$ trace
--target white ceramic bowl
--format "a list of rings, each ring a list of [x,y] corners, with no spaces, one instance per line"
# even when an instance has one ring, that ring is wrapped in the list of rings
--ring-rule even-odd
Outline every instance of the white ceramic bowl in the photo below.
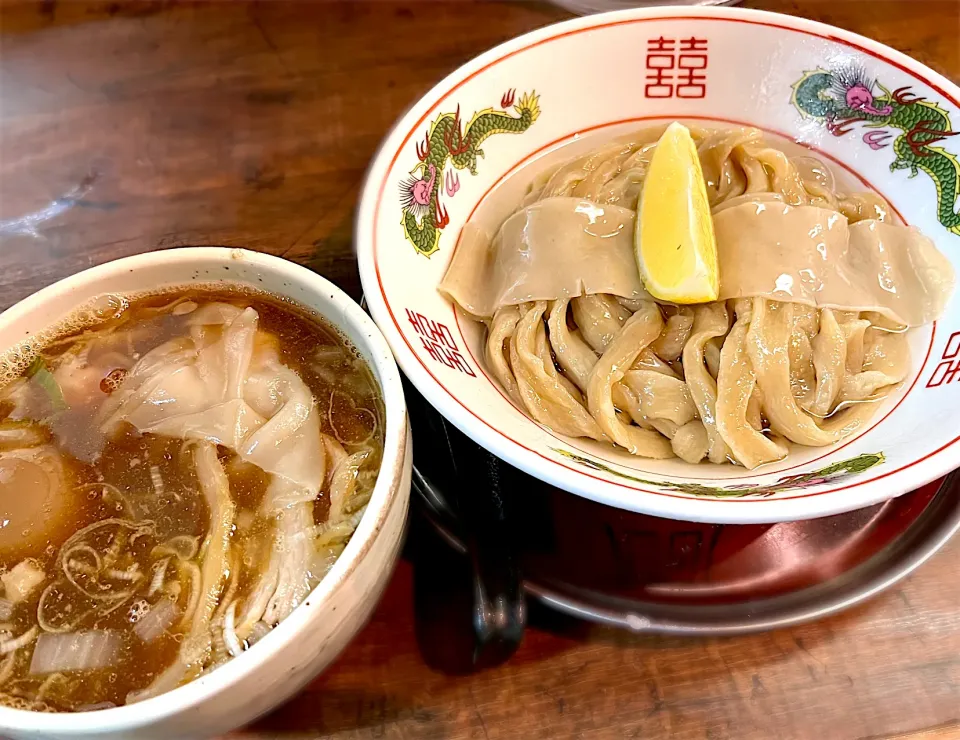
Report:
[[[188,685],[134,705],[93,712],[69,714],[44,714],[0,707],[0,736],[18,738],[162,739],[208,737],[243,725],[286,700],[331,663],[367,620],[389,580],[400,551],[408,508],[412,457],[406,407],[397,366],[381,333],[360,307],[334,285],[305,268],[276,257],[238,249],[214,248],[182,248],[129,257],[87,270],[42,290],[0,315],[0,348],[4,349],[59,320],[90,299],[104,293],[131,294],[163,286],[220,281],[247,284],[294,301],[323,315],[355,345],[371,368],[382,390],[386,417],[383,463],[369,506],[349,544],[330,572],[288,618],[248,651],[218,669]]]
[[[478,208],[495,220],[509,215],[535,172],[607,138],[654,123],[678,119],[706,126],[752,125],[768,132],[770,138],[793,153],[809,150],[830,165],[843,185],[880,191],[906,223],[920,227],[960,269],[960,221],[954,202],[960,177],[960,137],[938,141],[934,158],[914,155],[909,148],[914,122],[945,118],[960,127],[960,90],[945,78],[895,50],[843,30],[792,17],[742,9],[661,7],[580,18],[536,31],[492,49],[454,72],[419,100],[390,133],[369,170],[357,219],[357,250],[366,299],[406,375],[429,402],[469,436],[511,464],[560,488],[615,507],[671,518],[732,523],[770,522],[817,517],[864,507],[911,490],[960,465],[960,301],[955,296],[940,322],[912,331],[913,373],[878,411],[865,433],[829,448],[796,448],[783,462],[750,472],[737,467],[639,459],[595,442],[560,437],[536,424],[506,399],[481,363],[482,327],[458,317],[451,303],[435,290],[458,243],[463,225]],[[408,211],[400,187],[410,191],[433,126],[443,116],[459,116],[460,130],[432,146],[446,152],[463,149],[455,165],[448,155],[437,172],[439,192],[424,210],[427,225],[417,250],[403,223]],[[472,116],[491,108],[517,120],[485,139],[475,161],[469,162]],[[872,128],[860,120],[868,109],[883,113]],[[873,104],[886,90],[897,97],[894,105]],[[922,167],[939,167],[936,177]]]

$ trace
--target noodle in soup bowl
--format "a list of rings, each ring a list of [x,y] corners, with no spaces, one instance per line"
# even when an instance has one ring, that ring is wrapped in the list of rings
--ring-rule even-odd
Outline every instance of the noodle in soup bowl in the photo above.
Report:
[[[422,395],[459,429],[507,462],[559,488],[614,507],[670,518],[721,523],[761,523],[820,517],[869,506],[916,488],[960,465],[960,301],[954,296],[939,303],[936,322],[919,322],[904,335],[911,359],[900,381],[865,399],[875,412],[852,433],[824,446],[790,445],[785,457],[752,467],[643,457],[611,444],[600,433],[562,434],[530,409],[530,398],[500,379],[512,376],[510,346],[505,344],[499,368],[491,365],[487,340],[491,311],[463,312],[440,287],[453,258],[479,239],[534,245],[534,234],[560,230],[546,205],[523,224],[500,230],[506,219],[542,196],[545,179],[564,162],[587,154],[618,138],[680,120],[701,138],[721,129],[754,128],[780,159],[761,162],[740,151],[739,177],[767,180],[777,199],[787,186],[776,181],[778,163],[805,174],[806,198],[820,186],[842,225],[877,218],[918,229],[938,251],[947,275],[960,264],[960,220],[955,203],[960,175],[960,90],[942,76],[888,47],[839,29],[792,17],[742,9],[652,8],[592,16],[541,29],[490,50],[451,74],[416,103],[386,138],[368,173],[357,221],[357,249],[366,300],[403,370]],[[515,300],[561,299],[579,292],[542,295],[530,290],[525,267],[540,259],[542,284],[555,285],[580,252],[570,246],[546,251],[520,248],[490,268]],[[565,365],[551,328],[548,348],[531,343],[533,361],[559,395],[578,400],[581,429],[597,429],[587,413],[586,383]],[[592,201],[632,190],[623,184],[645,167],[642,151],[631,160],[634,174],[602,169],[611,161],[607,154],[578,162],[571,177],[594,184]],[[557,217],[582,219],[584,235],[617,236],[607,208],[591,233],[592,203]],[[563,290],[586,291],[587,275],[573,274]],[[840,207],[835,193],[873,192]],[[533,317],[535,332],[547,331],[546,316]],[[620,319],[638,309],[619,303]],[[600,292],[629,298],[630,294],[604,287]],[[873,290],[877,276],[858,276]],[[731,160],[717,143],[713,155]],[[516,318],[503,331],[515,337]],[[712,420],[697,406],[704,428]],[[763,211],[763,191],[753,201]],[[617,204],[635,210],[636,201]]]
[[[238,285],[255,288],[273,297],[289,300],[321,315],[351,343],[374,376],[382,395],[384,422],[382,463],[367,507],[346,547],[326,575],[279,624],[236,657],[187,684],[132,705],[75,713],[44,713],[0,707],[0,736],[18,738],[181,738],[206,737],[224,733],[268,711],[295,693],[333,660],[365,623],[389,580],[400,551],[408,506],[412,457],[406,410],[398,369],[383,336],[361,308],[331,283],[305,268],[272,256],[237,249],[215,248],[185,248],[157,252],[124,259],[87,270],[47,288],[11,308],[0,317],[0,346],[7,348],[53,325],[99,295],[135,295],[165,287],[211,284],[218,290]]]

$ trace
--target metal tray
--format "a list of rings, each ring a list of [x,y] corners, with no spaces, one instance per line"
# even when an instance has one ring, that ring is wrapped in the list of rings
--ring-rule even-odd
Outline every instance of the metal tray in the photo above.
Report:
[[[553,609],[580,618],[643,633],[725,635],[763,631],[818,619],[856,605],[900,581],[940,549],[960,527],[960,487],[934,484],[870,509],[817,520],[770,525],[745,526],[688,524],[623,512],[589,502],[583,502],[562,491],[547,492],[528,510],[541,512],[524,526],[553,529],[551,546],[520,548],[524,591]],[[454,518],[435,507],[440,494],[416,471],[414,488],[424,516],[445,541],[459,553],[467,553]]]
[[[526,594],[557,610],[576,617],[644,633],[700,635],[724,635],[762,631],[817,619],[860,603],[901,580],[940,549],[960,527],[960,470],[943,480],[884,503],[862,510],[815,520],[763,525],[718,525],[676,521],[623,511],[587,500],[552,487],[500,462],[495,493],[496,516],[478,517],[474,505],[485,489],[455,473],[454,449],[462,463],[462,437],[414,392],[408,392],[415,439],[414,501],[430,525],[453,549],[466,554],[468,542],[480,542],[486,562],[516,564]],[[499,548],[511,550],[509,557],[489,558]],[[467,520],[457,513],[470,506]]]

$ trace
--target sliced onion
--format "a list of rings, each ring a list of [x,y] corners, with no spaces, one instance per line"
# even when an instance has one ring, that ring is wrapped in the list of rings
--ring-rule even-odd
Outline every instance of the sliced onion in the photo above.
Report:
[[[16,603],[29,597],[33,590],[45,580],[45,574],[36,562],[28,558],[15,565],[8,573],[4,573],[0,578],[3,584],[6,596],[11,602]]]
[[[108,701],[104,701],[98,703],[81,706],[77,708],[77,711],[89,712],[90,711],[97,711],[117,707],[115,703]]]
[[[236,657],[240,655],[243,651],[243,647],[240,642],[235,631],[235,614],[237,602],[233,601],[227,610],[224,618],[223,631],[223,638],[226,646],[231,656]]]
[[[105,570],[103,575],[108,578],[129,582],[135,582],[141,580],[143,576],[139,571],[138,565],[135,562],[131,567],[126,570],[122,570],[111,568]]]
[[[165,485],[158,466],[153,464],[150,468],[150,475],[155,494],[159,497],[163,496],[165,492]]]
[[[112,665],[120,653],[122,638],[118,632],[110,630],[95,630],[91,631],[57,634],[45,633],[40,636],[34,649],[29,672],[34,675],[68,671],[86,671],[99,669]]]
[[[0,655],[5,655],[22,647],[32,642],[36,637],[39,629],[35,626],[19,637],[6,640],[0,643]]]
[[[154,574],[149,588],[147,593],[147,597],[151,597],[163,587],[165,579],[167,567],[170,561],[170,555],[157,562],[154,566]]]
[[[151,643],[164,632],[178,617],[178,610],[174,602],[169,599],[163,599],[148,611],[136,624],[133,629],[138,638],[145,643]]]

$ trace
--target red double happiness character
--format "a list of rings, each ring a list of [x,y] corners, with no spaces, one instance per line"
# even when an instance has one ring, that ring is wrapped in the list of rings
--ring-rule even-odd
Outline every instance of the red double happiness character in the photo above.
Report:
[[[708,64],[708,39],[691,37],[680,40],[680,52],[677,59],[677,78],[676,93],[678,98],[703,99],[706,95],[706,71]]]

